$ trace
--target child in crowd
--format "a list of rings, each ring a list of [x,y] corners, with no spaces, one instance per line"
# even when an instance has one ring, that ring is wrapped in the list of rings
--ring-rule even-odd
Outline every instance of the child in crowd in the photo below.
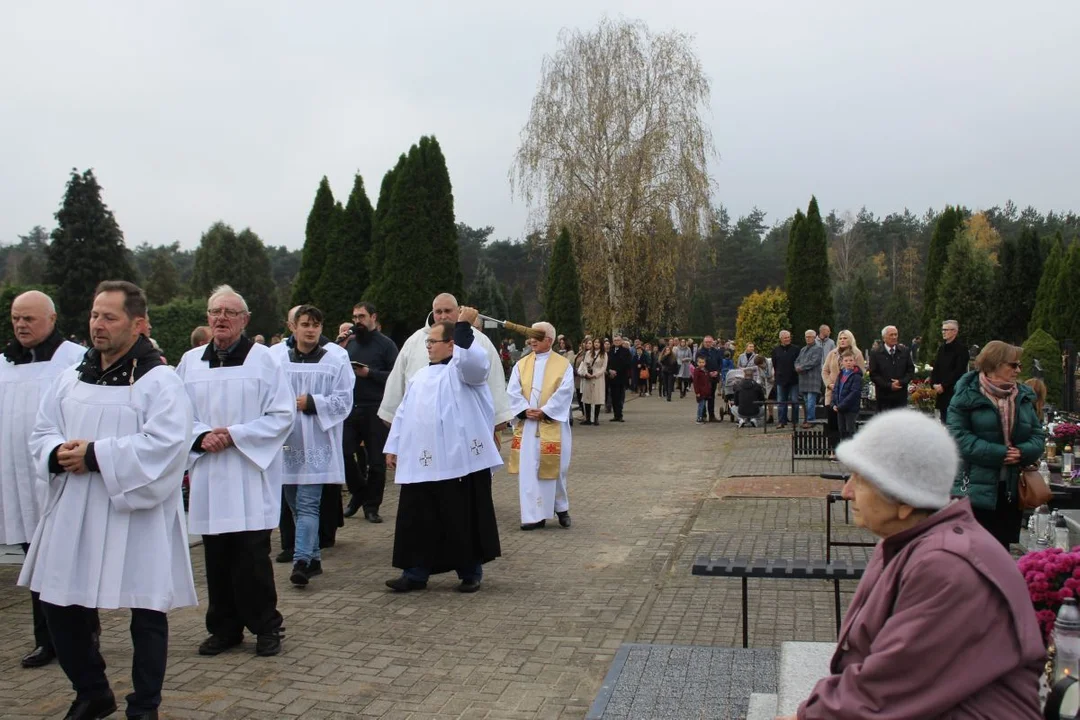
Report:
[[[706,359],[700,356],[697,360],[697,366],[690,369],[691,373],[692,383],[696,397],[698,401],[697,418],[696,422],[699,424],[705,423],[707,416],[707,403],[709,398],[712,393],[712,387],[709,375],[706,369]]]
[[[849,348],[840,353],[841,371],[833,395],[833,411],[838,414],[838,423],[839,433],[842,440],[852,437],[855,433],[856,420],[858,416],[860,407],[863,381],[861,369],[857,365],[855,355]]]

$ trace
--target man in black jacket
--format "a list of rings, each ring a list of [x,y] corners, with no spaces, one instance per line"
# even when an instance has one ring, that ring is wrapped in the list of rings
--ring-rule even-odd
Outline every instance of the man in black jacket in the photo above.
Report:
[[[876,388],[878,412],[905,407],[907,403],[907,388],[914,376],[914,367],[911,353],[907,347],[898,343],[898,329],[894,326],[888,326],[882,330],[883,345],[880,350],[870,352],[869,363],[869,375]]]
[[[615,335],[609,352],[607,369],[609,376],[612,380],[610,392],[613,416],[612,422],[624,422],[623,411],[626,390],[630,379],[630,372],[633,366],[634,362],[629,349],[623,345],[622,336]]]
[[[939,347],[929,381],[937,394],[936,404],[942,423],[946,421],[948,407],[954,394],[955,383],[968,371],[969,355],[964,343],[958,340],[958,323],[954,320],[945,320],[942,325],[942,343]]]
[[[381,523],[382,519],[378,512],[384,494],[386,471],[383,447],[388,436],[388,428],[377,415],[386,382],[397,358],[398,351],[394,342],[377,330],[377,314],[375,306],[367,301],[354,306],[352,335],[345,348],[355,373],[354,402],[352,412],[344,424],[343,446],[345,458],[346,479],[351,495],[350,502],[344,513],[345,517],[352,517],[362,505],[365,518],[371,523]],[[361,475],[355,457],[362,441],[368,465],[367,482],[361,485]]]
[[[799,403],[799,381],[795,366],[800,350],[791,344],[791,332],[784,330],[779,333],[780,344],[773,349],[771,356],[773,364],[774,380],[776,391],[776,399],[779,404],[779,421],[778,428],[784,428],[788,421],[788,403],[790,403],[792,415],[791,420],[793,426],[798,425],[800,408]]]
[[[702,347],[698,349],[695,360],[699,358],[704,358],[706,362],[706,371],[709,377],[712,391],[707,399],[708,422],[718,422],[715,412],[715,398],[717,387],[721,380],[721,374],[723,355],[723,349],[715,347],[715,339],[708,335],[703,338]]]

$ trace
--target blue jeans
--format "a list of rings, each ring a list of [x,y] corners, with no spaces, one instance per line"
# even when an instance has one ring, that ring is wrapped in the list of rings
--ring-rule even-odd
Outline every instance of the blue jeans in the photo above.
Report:
[[[477,563],[470,567],[460,568],[456,571],[459,579],[465,581],[475,581],[479,582],[483,576],[482,563]],[[403,574],[407,579],[417,582],[427,582],[431,573],[429,568],[415,567],[405,570]]]
[[[792,413],[791,424],[798,424],[799,420],[799,407],[798,400],[799,394],[798,383],[788,385],[776,385],[776,394],[779,405],[778,423],[783,424],[788,423],[788,407],[787,403],[791,402],[791,411]]]
[[[805,406],[806,422],[813,422],[816,418],[816,406],[820,393],[816,392],[807,392],[803,394]]]
[[[322,561],[318,535],[322,484],[311,485],[287,485],[283,487],[285,499],[295,519],[294,562]]]
[[[706,415],[707,413],[707,399],[698,399],[697,420],[703,420],[707,419]]]

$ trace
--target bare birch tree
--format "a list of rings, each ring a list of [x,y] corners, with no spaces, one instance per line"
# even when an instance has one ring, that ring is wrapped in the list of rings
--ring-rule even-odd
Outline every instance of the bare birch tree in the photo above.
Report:
[[[682,290],[674,275],[691,258],[709,219],[711,182],[707,169],[708,158],[715,154],[710,130],[701,118],[710,101],[710,86],[687,35],[675,32],[653,35],[642,22],[603,19],[593,33],[564,29],[559,36],[559,51],[543,60],[541,78],[510,174],[511,190],[527,202],[534,227],[566,226],[571,229],[580,263],[584,312],[590,327],[616,329],[642,318],[655,327],[672,322]],[[667,224],[671,231],[656,232]]]

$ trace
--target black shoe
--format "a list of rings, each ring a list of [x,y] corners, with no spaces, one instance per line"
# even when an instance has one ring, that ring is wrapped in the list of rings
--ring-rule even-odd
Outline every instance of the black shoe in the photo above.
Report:
[[[571,518],[568,511],[564,511],[562,512],[557,512],[558,520],[560,525],[564,528],[571,528]]]
[[[106,695],[102,695],[95,698],[77,700],[73,702],[64,720],[101,720],[116,712],[117,706],[114,695],[110,692]]]
[[[481,581],[476,579],[471,579],[469,580],[462,580],[456,588],[457,591],[463,593],[475,593],[481,588]]]
[[[371,523],[378,524],[383,522],[383,520],[377,511],[370,511],[364,510],[364,516],[367,521]]]
[[[284,628],[279,628],[269,632],[258,634],[256,642],[256,655],[262,657],[268,657],[277,655],[281,652],[283,632]]]
[[[404,576],[399,577],[385,582],[386,586],[396,592],[402,593],[409,592],[413,590],[421,590],[427,588],[427,582],[414,581],[409,579]]]
[[[308,562],[307,577],[310,578],[323,574],[323,570],[321,564],[321,560],[312,560]]]
[[[55,652],[51,647],[39,646],[21,659],[21,666],[28,669],[42,667],[51,663],[56,657]]]
[[[625,422],[625,421],[623,417],[618,417],[611,420],[614,422],[621,422],[619,423]]]
[[[306,561],[299,561],[294,564],[292,573],[290,576],[290,582],[297,586],[305,586],[309,583],[308,564]]]
[[[330,538],[324,539],[320,538],[319,545],[319,549],[327,549],[335,547],[336,543],[336,538]]]
[[[151,710],[135,715],[126,715],[126,720],[159,720],[158,710]]]
[[[234,639],[225,638],[215,635],[211,635],[200,644],[198,651],[199,654],[205,656],[216,656],[242,643],[242,637],[239,636]]]
[[[294,550],[287,550],[283,549],[275,558],[275,562],[280,563],[288,563],[293,561],[294,555]]]
[[[352,498],[343,512],[343,517],[348,518],[354,516],[358,512],[360,508],[362,503]]]
[[[529,531],[546,527],[546,520],[542,520],[534,523],[522,524],[520,526],[521,531]]]

